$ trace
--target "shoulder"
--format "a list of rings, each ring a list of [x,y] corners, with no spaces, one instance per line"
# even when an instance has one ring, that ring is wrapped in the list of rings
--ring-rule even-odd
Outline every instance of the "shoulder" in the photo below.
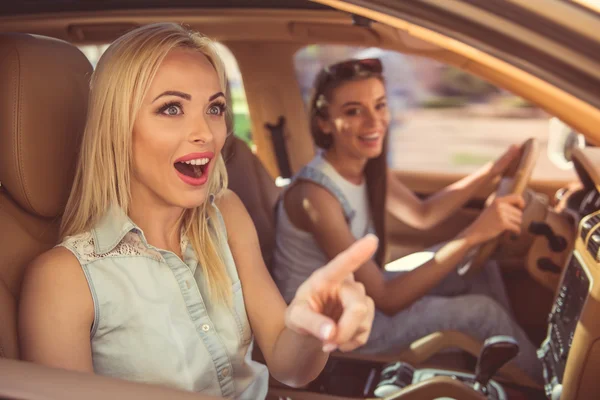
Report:
[[[217,196],[214,201],[215,206],[220,210],[223,215],[238,212],[245,211],[245,207],[239,197],[236,193],[229,189],[225,189],[222,193]]]
[[[227,234],[228,240],[247,233],[250,230],[255,229],[249,214],[240,198],[236,193],[229,189],[225,189],[220,195],[215,198],[214,204],[221,213]]]
[[[64,247],[55,247],[34,259],[25,270],[22,289],[22,297],[39,297],[49,304],[60,304],[70,309],[82,307],[86,308],[92,305],[87,280],[79,261],[73,253]],[[88,301],[82,302],[86,297]]]
[[[39,256],[26,268],[22,285],[19,306],[18,327],[20,334],[19,340],[23,358],[27,360],[45,360],[52,365],[64,355],[70,361],[74,361],[64,354],[74,354],[74,348],[79,347],[74,338],[83,338],[79,344],[87,342],[89,347],[90,330],[94,326],[95,310],[93,297],[83,270],[74,254],[64,247],[56,247]]]
[[[70,274],[74,271],[78,271],[81,267],[80,263],[74,253],[68,249],[62,246],[58,246],[41,254],[32,261],[27,268],[27,271],[36,271],[36,273],[44,273],[49,270],[57,274]]]
[[[324,187],[316,183],[305,180],[298,180],[285,192],[282,205],[285,209],[287,216],[293,225],[301,230],[314,233],[322,229],[324,224],[332,226],[339,226],[346,225],[346,221],[341,203],[334,194]]]
[[[29,264],[25,271],[25,277],[29,279],[41,279],[45,281],[58,281],[67,282],[78,281],[82,273],[81,265],[74,253],[65,247],[59,246],[47,251],[36,258]]]
[[[300,211],[304,213],[309,213],[311,209],[324,210],[337,210],[341,211],[341,204],[335,195],[329,190],[320,184],[310,181],[302,179],[298,179],[284,194],[284,199],[286,210],[290,211],[292,209]]]

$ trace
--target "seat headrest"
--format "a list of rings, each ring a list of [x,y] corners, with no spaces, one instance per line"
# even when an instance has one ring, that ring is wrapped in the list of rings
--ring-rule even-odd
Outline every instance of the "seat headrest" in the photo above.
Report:
[[[73,180],[75,160],[84,128],[92,66],[82,52],[74,46],[61,40],[28,34],[8,33],[0,35],[0,133],[0,182],[4,190],[25,210],[38,216],[51,218],[61,215]]]

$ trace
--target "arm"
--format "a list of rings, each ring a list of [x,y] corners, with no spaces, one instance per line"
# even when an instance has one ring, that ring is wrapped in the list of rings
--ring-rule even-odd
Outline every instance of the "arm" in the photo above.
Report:
[[[229,190],[218,200],[229,234],[228,239],[242,283],[246,308],[253,331],[272,375],[278,380],[292,386],[301,386],[316,378],[323,368],[328,358],[328,352],[338,347],[343,351],[351,350],[365,343],[370,332],[374,314],[374,304],[365,295],[364,288],[352,280],[352,272],[374,253],[377,244],[373,237],[364,239],[324,267],[316,271],[298,290],[292,303],[287,307],[270,276],[263,261],[255,228],[246,210],[238,197]]]
[[[81,266],[75,256],[65,248],[57,247],[41,255],[26,270],[23,282],[20,300],[18,321],[20,349],[23,360],[40,364],[50,367],[76,371],[93,373],[90,332],[94,318],[93,300]],[[215,399],[218,397],[210,397],[199,394],[196,399]],[[119,389],[113,384],[112,393]],[[134,393],[128,389],[127,394]],[[93,385],[98,386],[99,381]]]
[[[20,349],[23,360],[34,362],[48,366],[78,371],[93,372],[90,339],[90,331],[94,317],[93,301],[83,272],[79,263],[75,256],[65,248],[57,247],[37,258],[26,270],[21,291],[18,320]]]
[[[278,380],[292,386],[300,386],[316,378],[324,366],[329,354],[322,352],[322,343],[313,337],[296,333],[285,327],[284,317],[287,306],[270,276],[262,258],[256,230],[250,217],[239,197],[229,190],[218,200],[218,206],[222,212],[228,233],[228,239],[242,284],[247,312],[254,334],[272,375]]]
[[[424,295],[441,281],[464,257],[471,248],[490,239],[506,229],[518,232],[520,228],[521,212],[516,206],[523,207],[522,198],[515,196],[508,196],[497,200],[481,214],[479,218],[461,234],[438,251],[434,259],[414,270],[390,280],[385,280],[380,269],[371,259],[364,263],[355,273],[356,280],[364,284],[367,293],[374,301],[377,308],[390,315],[397,313]],[[327,190],[311,183],[300,183],[286,195],[285,207],[292,222],[300,228],[313,234],[316,241],[328,257],[332,258],[352,244],[355,240],[344,218],[340,204]]]
[[[392,171],[388,170],[387,178],[388,188],[386,209],[396,218],[417,229],[429,229],[447,218],[454,212],[465,204],[474,194],[478,188],[490,182],[503,172],[518,153],[518,148],[513,146],[493,164],[488,164],[477,171],[450,185],[424,200],[419,199],[416,195],[394,176]]]

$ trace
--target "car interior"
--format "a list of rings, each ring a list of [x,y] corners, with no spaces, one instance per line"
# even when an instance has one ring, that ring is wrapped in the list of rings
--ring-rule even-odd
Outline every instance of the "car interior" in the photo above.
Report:
[[[229,187],[240,197],[255,224],[264,260],[270,269],[275,239],[275,205],[283,186],[276,178],[288,178],[313,157],[314,148],[292,58],[299,50],[314,43],[383,48],[435,60],[468,71],[535,104],[585,136],[589,146],[571,149],[570,159],[575,171],[573,179],[536,179],[533,169],[541,153],[539,141],[522,131],[520,158],[501,180],[480,189],[473,200],[446,221],[428,230],[417,230],[387,215],[387,233],[391,245],[390,262],[454,237],[474,220],[493,196],[519,192],[526,198],[522,236],[504,236],[480,248],[469,268],[474,272],[489,256],[498,259],[517,321],[539,347],[538,355],[544,371],[544,385],[538,385],[510,362],[517,348],[512,338],[492,337],[483,343],[459,332],[447,331],[427,335],[396,354],[369,356],[334,352],[320,377],[303,388],[292,388],[270,379],[269,398],[314,399],[443,399],[591,399],[600,392],[595,370],[600,367],[600,290],[597,284],[600,272],[600,149],[593,145],[600,142],[600,90],[600,58],[600,36],[588,26],[600,23],[600,16],[582,7],[557,1],[541,11],[527,2],[511,1],[512,15],[493,3],[451,1],[455,7],[418,0],[412,7],[385,1],[291,1],[284,5],[270,1],[232,3],[152,0],[143,6],[131,1],[85,4],[84,0],[45,2],[27,0],[20,6],[0,7],[0,165],[0,397],[24,400],[117,397],[186,399],[194,394],[161,387],[48,368],[19,360],[17,312],[22,273],[32,259],[57,244],[59,222],[74,174],[74,162],[85,122],[89,78],[94,68],[77,45],[109,43],[127,30],[154,21],[182,22],[222,42],[234,55],[243,78],[255,150],[234,134],[228,138],[223,153],[229,175]],[[465,175],[395,169],[394,175],[423,198]],[[566,49],[565,42],[546,31],[549,21],[558,25],[581,45]],[[506,48],[497,39],[513,35],[520,28],[519,45]],[[496,34],[481,39],[478,22]],[[548,23],[530,24],[534,14]],[[263,360],[257,346],[252,357]]]

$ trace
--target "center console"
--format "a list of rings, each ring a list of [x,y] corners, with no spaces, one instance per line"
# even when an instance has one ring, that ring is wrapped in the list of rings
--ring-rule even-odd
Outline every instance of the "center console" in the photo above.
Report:
[[[417,396],[404,397],[403,393],[409,392],[415,388],[435,382],[449,383],[462,394],[461,398],[466,398],[496,400],[507,400],[508,396],[502,386],[491,379],[500,368],[517,355],[519,348],[517,343],[513,338],[505,336],[496,336],[488,339],[484,344],[478,359],[475,374],[442,369],[425,368],[417,369],[405,362],[397,362],[386,364],[380,362],[345,358],[331,358],[319,378],[312,382],[308,389],[313,392],[347,398],[383,398],[387,399],[420,398]],[[449,387],[440,391],[452,389]]]
[[[423,369],[413,369],[410,365],[399,362],[388,366],[382,371],[380,380],[375,389],[373,394],[379,398],[383,398],[396,392],[409,385],[423,382],[436,377],[444,376],[461,382],[466,385],[475,389],[477,383],[476,376],[472,374],[442,369],[425,368]],[[494,381],[490,380],[481,392],[486,395],[489,400],[506,400],[507,396],[501,385]],[[399,373],[395,371],[403,371]]]
[[[371,361],[344,358],[340,359],[331,358],[320,377],[313,381],[307,389],[312,392],[347,398],[363,399],[368,398],[385,398],[399,392],[406,387],[430,380],[436,377],[447,377],[462,383],[472,389],[476,381],[474,374],[445,370],[425,368],[421,369],[415,369],[410,364],[402,362],[387,364]],[[485,390],[485,397],[491,400],[507,400],[506,393],[500,384],[494,381],[489,381]]]
[[[574,252],[564,274],[558,294],[549,317],[549,324],[547,337],[538,351],[538,356],[543,364],[546,396],[554,400],[560,399],[562,391],[562,384],[567,360],[581,312],[590,290],[590,281],[583,267],[578,253]]]

